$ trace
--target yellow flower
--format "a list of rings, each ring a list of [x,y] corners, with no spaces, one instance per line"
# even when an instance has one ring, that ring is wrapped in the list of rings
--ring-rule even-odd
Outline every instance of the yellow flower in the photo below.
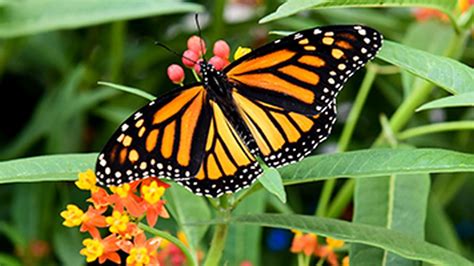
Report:
[[[80,178],[75,182],[75,184],[79,189],[84,190],[90,190],[93,192],[95,192],[98,188],[96,185],[96,177],[94,173],[91,169],[89,169],[85,172],[79,173],[78,177]]]
[[[327,236],[326,241],[328,245],[328,246],[331,250],[343,247],[345,243],[343,240],[339,240],[328,237]]]
[[[148,250],[144,247],[135,247],[130,250],[130,255],[126,258],[127,265],[132,265],[139,266],[148,265],[150,261],[150,257],[148,254]]]
[[[118,233],[123,232],[127,230],[127,226],[129,222],[129,217],[126,213],[122,213],[118,211],[113,211],[112,216],[106,217],[106,223],[110,226],[108,230],[112,233]]]
[[[149,186],[145,185],[142,186],[142,193],[144,197],[145,201],[146,201],[151,204],[155,204],[156,203],[160,200],[163,195],[165,191],[165,188],[158,185],[156,181],[153,181]]]
[[[459,0],[458,2],[458,6],[461,12],[466,12],[469,8],[471,4],[470,4],[469,0]]]
[[[349,256],[345,256],[342,261],[342,266],[349,266],[350,265],[349,262]]]
[[[128,183],[121,186],[111,186],[110,189],[112,192],[118,195],[122,198],[126,198],[127,197],[129,193],[131,188],[129,184]]]
[[[63,223],[64,226],[71,227],[78,226],[82,223],[84,215],[84,212],[75,205],[73,204],[68,204],[67,206],[67,210],[61,212],[60,214],[65,220]]]
[[[234,55],[234,60],[236,60],[245,55],[251,52],[251,49],[249,48],[239,46],[235,52]]]
[[[104,247],[100,240],[87,238],[89,239],[87,239],[83,240],[83,244],[85,247],[80,252],[80,254],[86,256],[86,261],[89,262],[95,261],[96,259],[102,255],[104,251]]]
[[[177,236],[180,241],[184,243],[182,244],[184,244],[189,247],[189,243],[185,234],[183,231],[178,231]]]

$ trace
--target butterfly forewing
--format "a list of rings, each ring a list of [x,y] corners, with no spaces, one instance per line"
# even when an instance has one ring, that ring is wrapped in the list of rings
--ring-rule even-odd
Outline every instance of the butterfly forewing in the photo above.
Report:
[[[232,193],[253,183],[262,172],[255,157],[261,157],[269,166],[278,167],[300,160],[312,152],[317,145],[328,137],[336,118],[336,96],[350,76],[375,56],[382,44],[382,35],[368,27],[351,25],[322,27],[299,32],[273,42],[255,50],[232,63],[221,73],[208,64],[202,64],[203,82],[174,90],[143,107],[124,122],[114,134],[98,157],[96,169],[99,185],[118,185],[151,176],[171,178],[196,194],[216,197],[224,193]]]
[[[350,76],[374,57],[381,46],[382,36],[370,27],[349,25],[350,26],[328,26],[302,31],[275,41],[257,49],[229,65],[225,70],[230,82],[234,83],[239,93],[249,98],[256,99],[292,111],[314,115],[326,108],[339,91]]]
[[[171,92],[140,109],[125,121],[117,130],[99,155],[96,166],[96,174],[101,185],[118,185],[151,176],[167,177],[177,179],[187,179],[194,175],[198,170],[204,154],[205,140],[210,121],[210,114],[205,107],[207,99],[207,93],[202,85],[194,85]]]
[[[262,157],[269,166],[278,167],[302,159],[330,134],[336,116],[335,97],[349,77],[376,55],[381,46],[382,36],[370,27],[352,26],[331,26],[302,31],[275,41],[260,48],[231,64],[225,71],[233,87],[232,95],[243,120],[249,129],[258,147],[257,155]]]

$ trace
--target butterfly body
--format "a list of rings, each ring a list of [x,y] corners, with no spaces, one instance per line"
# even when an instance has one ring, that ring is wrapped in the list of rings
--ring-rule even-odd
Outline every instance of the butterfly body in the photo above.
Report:
[[[221,71],[217,71],[213,66],[205,62],[200,63],[202,82],[181,87],[170,92],[146,105],[125,121],[115,133],[99,155],[96,167],[99,185],[118,185],[151,176],[170,178],[181,184],[196,194],[215,197],[225,193],[232,193],[253,183],[263,171],[256,160],[258,156],[270,167],[280,167],[300,160],[312,152],[316,146],[328,137],[336,118],[335,97],[349,77],[375,55],[381,46],[382,36],[371,28],[355,25],[321,27],[296,33],[259,48],[235,61]]]

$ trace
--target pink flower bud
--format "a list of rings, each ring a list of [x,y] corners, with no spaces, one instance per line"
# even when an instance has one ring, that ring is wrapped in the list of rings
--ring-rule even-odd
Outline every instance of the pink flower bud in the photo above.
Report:
[[[200,70],[200,64],[203,60],[204,59],[199,59],[195,65],[194,64],[194,69],[197,74],[200,75],[201,75]]]
[[[185,76],[184,71],[182,67],[176,64],[173,64],[169,66],[167,70],[167,74],[170,80],[175,84],[181,84],[183,81]]]
[[[221,70],[230,63],[229,62],[227,59],[219,57],[220,56],[213,56],[209,61],[209,63],[213,65],[215,68],[215,69],[220,71]]]
[[[187,44],[188,49],[193,51],[200,56],[201,56],[206,53],[206,45],[204,40],[199,37],[195,35],[193,35],[188,39]]]
[[[229,57],[230,53],[230,48],[226,41],[222,40],[218,40],[218,41],[214,43],[213,51],[214,55],[218,56],[222,58],[226,59]]]
[[[182,62],[185,66],[190,68],[194,67],[196,61],[197,62],[199,59],[199,55],[195,52],[191,50],[187,50],[183,53]]]

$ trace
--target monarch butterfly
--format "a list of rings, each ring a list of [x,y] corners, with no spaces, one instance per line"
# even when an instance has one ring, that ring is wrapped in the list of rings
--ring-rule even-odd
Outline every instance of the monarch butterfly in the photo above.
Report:
[[[374,57],[381,47],[383,39],[381,34],[369,27],[357,25],[319,27],[301,31],[269,43],[238,59],[219,72],[205,60],[200,63],[202,81],[177,88],[147,104],[127,119],[115,132],[98,157],[96,169],[99,185],[119,185],[152,176],[171,178],[197,195],[217,197],[225,193],[232,193],[249,186],[261,175],[262,170],[257,161],[258,156],[270,167],[280,167],[300,160],[313,151],[317,145],[327,138],[336,119],[336,96],[350,76]]]

